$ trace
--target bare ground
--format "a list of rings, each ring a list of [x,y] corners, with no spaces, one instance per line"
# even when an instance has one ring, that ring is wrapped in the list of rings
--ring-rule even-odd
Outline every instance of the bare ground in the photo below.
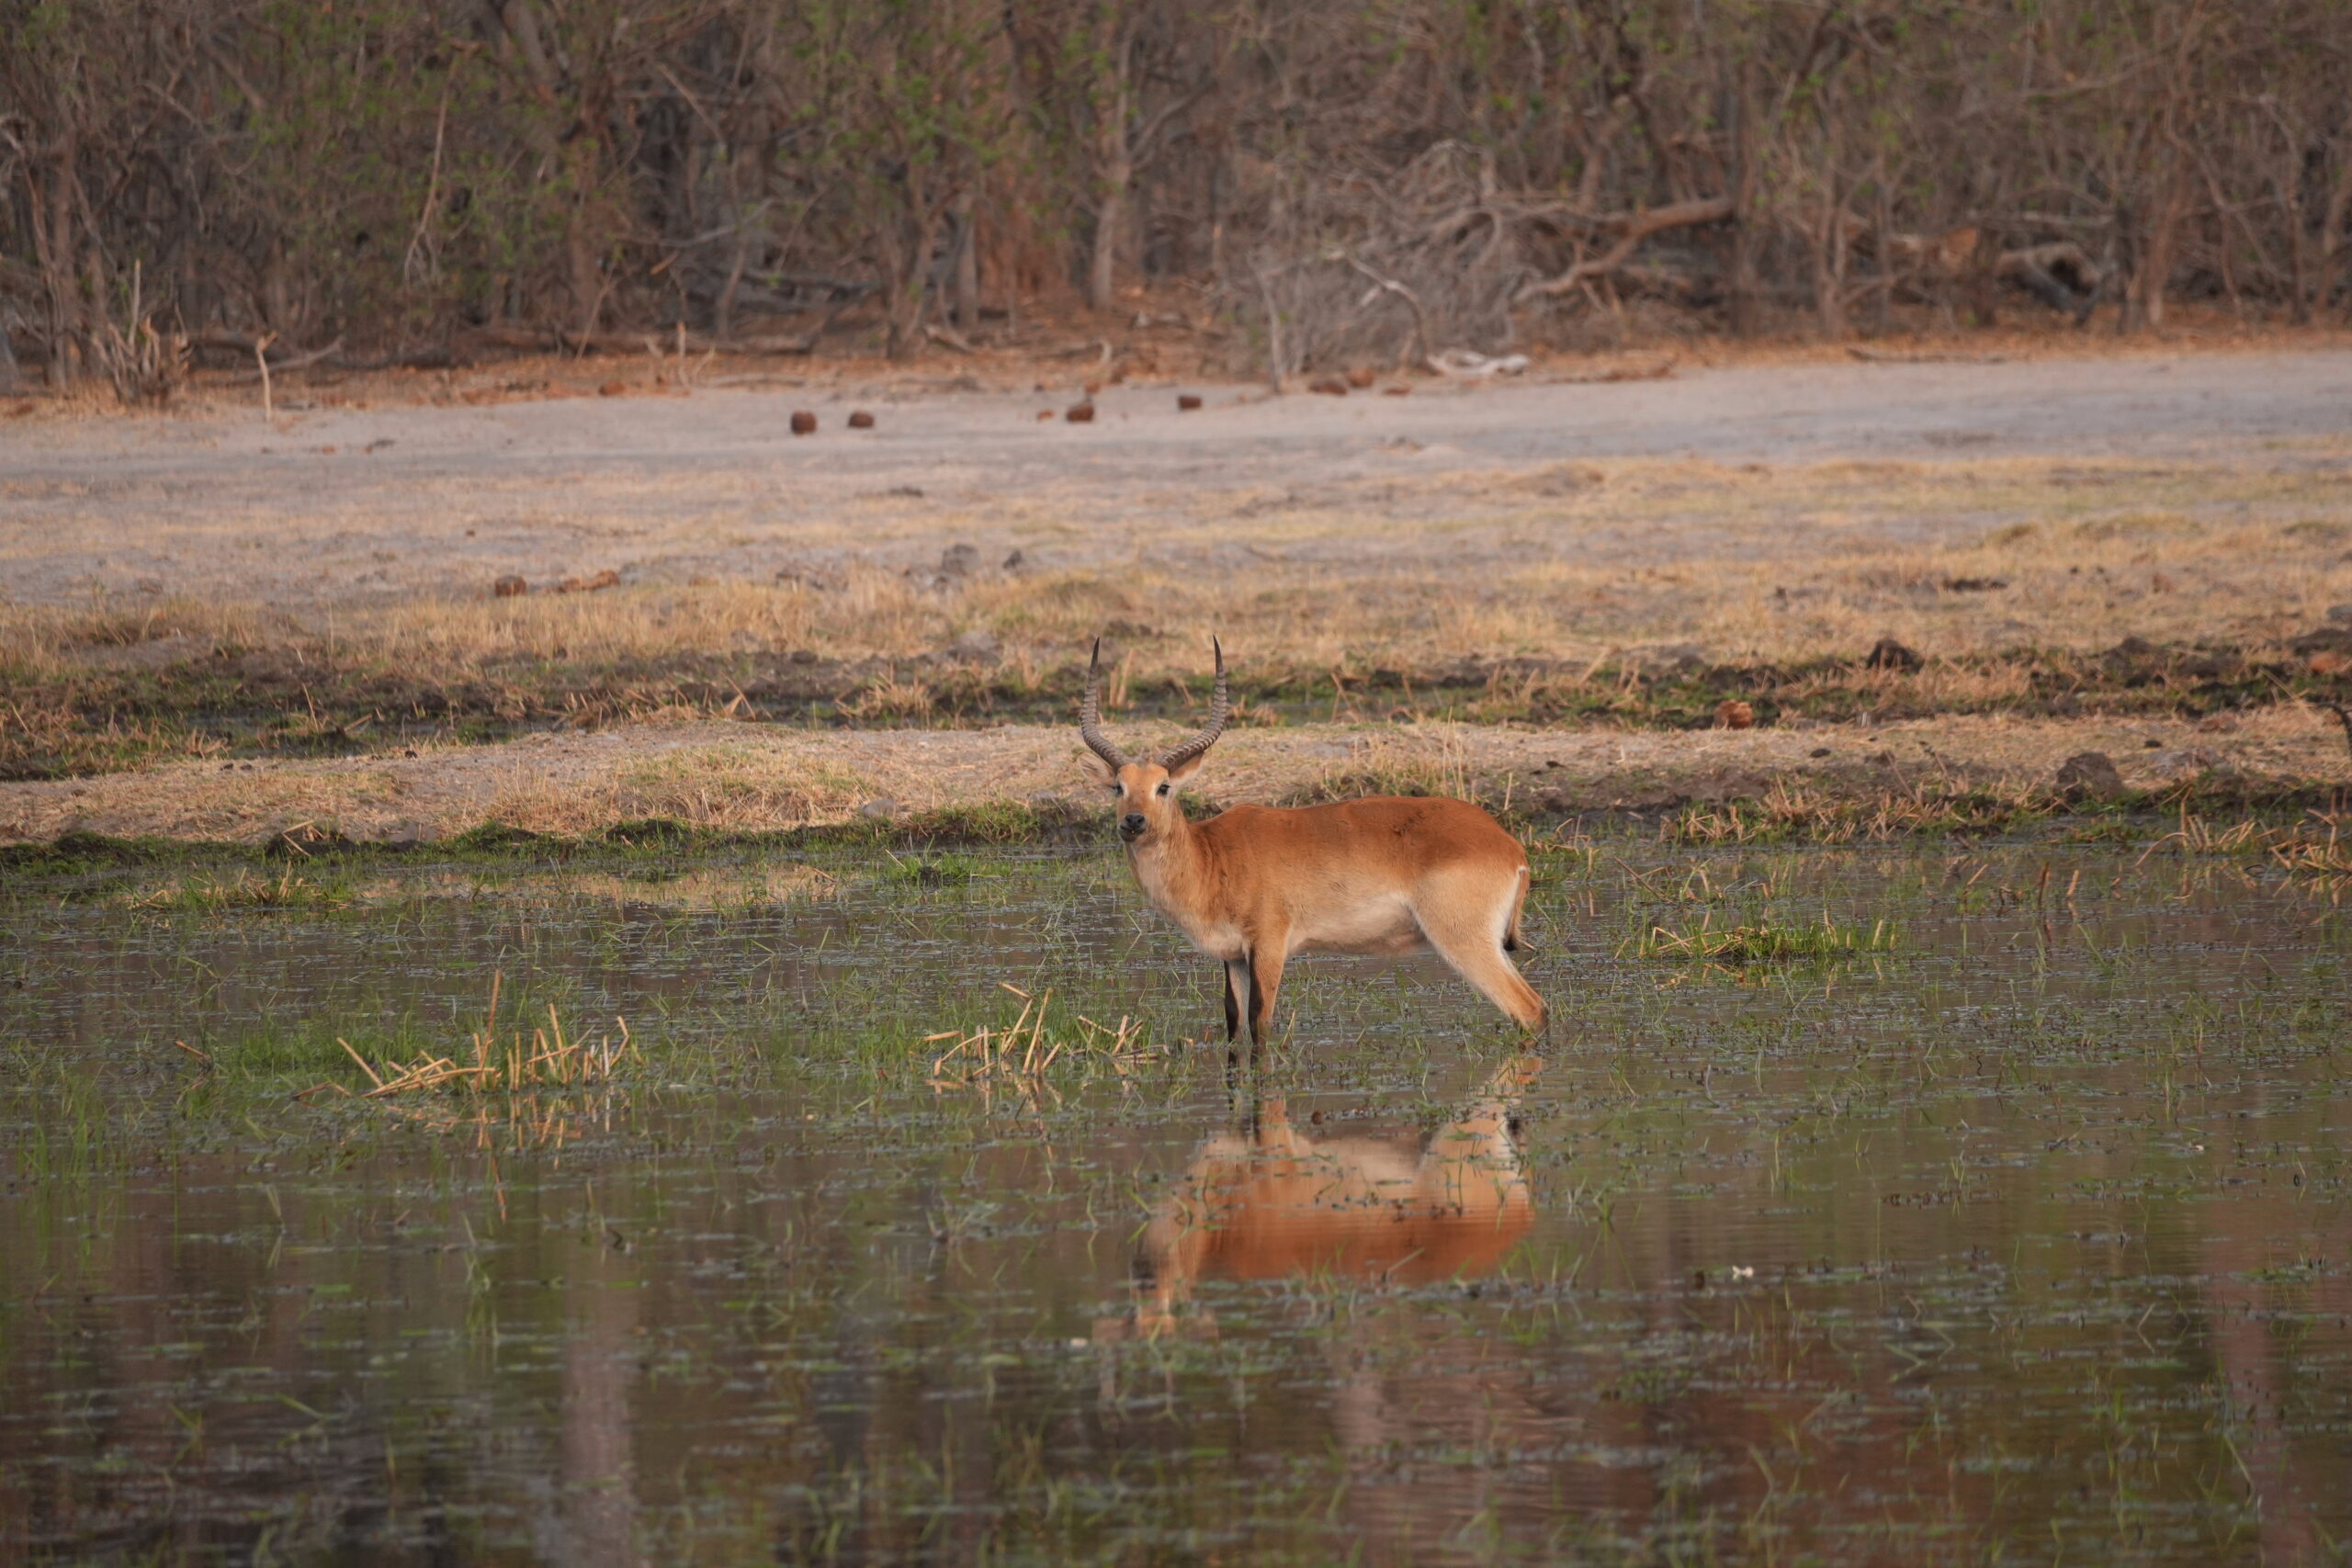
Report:
[[[1412,385],[1410,395],[1266,398],[1251,388],[1123,385],[1096,393],[1092,424],[1038,419],[1080,395],[909,382],[507,402],[311,407],[264,426],[254,410],[217,403],[180,416],[22,421],[0,427],[0,738],[54,778],[0,784],[0,837],[45,838],[71,827],[235,840],[324,819],[354,837],[447,834],[489,819],[574,830],[641,815],[737,827],[836,819],[884,799],[910,813],[971,798],[1025,800],[1072,785],[1067,730],[807,728],[676,722],[696,709],[861,725],[989,721],[942,698],[953,691],[1031,693],[1050,712],[1089,637],[1109,626],[1138,700],[1155,680],[1199,677],[1212,628],[1261,681],[1307,692],[1328,672],[1333,715],[1411,714],[1414,681],[1537,669],[1567,684],[1653,667],[1853,660],[1880,635],[1918,648],[1927,669],[1837,676],[1864,694],[1854,722],[1811,731],[1792,697],[1781,727],[1736,733],[1647,730],[1631,708],[1600,729],[1306,724],[1235,734],[1209,787],[1225,799],[1295,796],[1377,751],[1576,810],[1792,787],[1884,788],[1914,774],[2037,787],[2075,750],[2109,750],[2135,786],[2212,769],[2328,786],[2343,781],[2343,740],[2312,702],[2343,698],[2344,664],[2289,649],[2352,593],[2352,350],[2301,352],[2138,354],[1993,363],[1683,365],[1668,379]],[[2054,649],[2089,656],[2129,636],[2238,659],[2198,708],[2175,663],[2058,713],[1999,712]],[[458,704],[416,697],[465,690],[513,727],[606,727],[492,746],[457,745]],[[268,726],[241,731],[189,695],[258,710],[345,757],[292,759]],[[547,583],[611,570],[611,592],[492,599],[500,574]],[[1364,708],[1342,698],[1383,679],[1408,699]],[[1537,719],[1576,705],[1522,701],[1477,711]],[[820,413],[817,436],[786,433],[796,407]],[[852,407],[876,412],[875,431],[843,428]]]

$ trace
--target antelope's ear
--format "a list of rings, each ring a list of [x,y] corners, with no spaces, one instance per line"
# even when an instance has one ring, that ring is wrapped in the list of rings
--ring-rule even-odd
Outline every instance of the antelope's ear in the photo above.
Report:
[[[1202,752],[1181,761],[1168,771],[1170,781],[1180,783],[1188,778],[1201,767],[1205,759],[1206,752]]]

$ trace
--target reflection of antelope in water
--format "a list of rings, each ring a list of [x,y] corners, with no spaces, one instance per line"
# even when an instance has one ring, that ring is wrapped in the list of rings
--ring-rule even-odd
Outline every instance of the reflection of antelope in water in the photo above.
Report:
[[[1543,1069],[1540,1058],[1525,1055],[1500,1068],[1460,1116],[1420,1141],[1375,1137],[1311,1137],[1292,1123],[1280,1096],[1257,1100],[1249,1136],[1223,1134],[1204,1141],[1170,1196],[1155,1212],[1137,1244],[1135,1319],[1098,1325],[1098,1339],[1162,1332],[1202,1279],[1267,1280],[1308,1273],[1415,1283],[1487,1272],[1527,1233],[1533,1217],[1512,1127],[1511,1101]]]

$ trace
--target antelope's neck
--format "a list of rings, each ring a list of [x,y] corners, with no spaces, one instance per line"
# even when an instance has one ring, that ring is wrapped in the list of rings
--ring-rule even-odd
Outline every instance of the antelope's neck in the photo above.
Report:
[[[1204,864],[1204,849],[1193,828],[1178,814],[1179,827],[1146,843],[1126,848],[1132,871],[1149,903],[1182,927],[1197,946],[1215,956],[1227,957],[1237,943],[1236,933],[1227,931],[1208,908],[1212,901],[1206,897],[1207,869]]]

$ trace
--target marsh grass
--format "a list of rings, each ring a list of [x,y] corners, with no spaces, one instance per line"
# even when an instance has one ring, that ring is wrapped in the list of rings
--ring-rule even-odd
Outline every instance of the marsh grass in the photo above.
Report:
[[[1896,944],[1894,929],[1883,918],[1869,927],[1836,923],[1825,909],[1819,925],[1786,924],[1770,920],[1717,928],[1711,909],[1697,927],[1679,931],[1654,925],[1634,944],[1635,955],[1646,958],[1679,958],[1729,965],[1760,963],[1816,961],[1893,952]]]
[[[980,873],[982,862],[971,855],[959,853],[899,855],[886,847],[883,852],[888,863],[882,874],[883,880],[903,886],[922,888],[963,886]]]
[[[1141,1021],[1123,1014],[1115,1025],[1104,1025],[1074,1011],[1059,1024],[1050,1021],[1054,998],[1050,987],[1038,996],[1004,981],[999,987],[1022,1002],[1019,1013],[1010,1024],[956,1028],[925,1036],[920,1043],[928,1048],[953,1042],[933,1060],[927,1080],[936,1089],[968,1089],[1004,1085],[1033,1089],[1046,1084],[1058,1063],[1067,1062],[1063,1072],[1085,1075],[1105,1070],[1124,1077],[1146,1063],[1153,1054],[1145,1044]]]
[[[1839,794],[1783,780],[1775,782],[1757,799],[1719,804],[1690,804],[1660,822],[1660,838],[1684,845],[1726,845],[1802,841],[1830,844],[1913,837],[2012,832],[2053,818],[2064,806],[2044,791],[1973,787],[1956,789],[1924,781],[1870,795]]]
[[[488,1026],[472,1035],[470,1055],[439,1056],[424,1051],[407,1062],[385,1061],[372,1064],[340,1036],[336,1042],[370,1081],[361,1097],[370,1099],[442,1090],[462,1091],[474,1096],[546,1088],[565,1089],[610,1085],[624,1057],[640,1066],[644,1060],[623,1019],[615,1018],[616,1033],[589,1040],[566,1038],[557,1009],[549,1003],[547,1026],[532,1028],[527,1042],[519,1028],[501,1038]]]
[[[344,908],[353,902],[355,892],[345,878],[331,876],[317,879],[288,865],[274,876],[244,867],[223,873],[198,872],[154,887],[122,897],[123,907],[151,913],[205,915]]]

